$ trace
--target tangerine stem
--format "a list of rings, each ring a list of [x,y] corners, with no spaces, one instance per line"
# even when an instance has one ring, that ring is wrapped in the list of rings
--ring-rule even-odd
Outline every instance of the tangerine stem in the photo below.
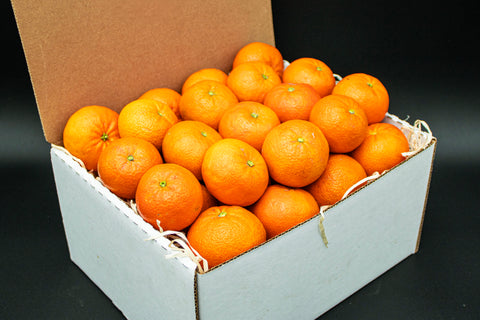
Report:
[[[294,87],[288,87],[287,91],[288,89],[288,92],[292,92],[296,90],[295,89]]]
[[[304,138],[300,137],[297,139],[298,142],[303,143],[304,142]]]
[[[257,113],[253,112],[252,111],[251,116],[255,119],[257,119],[259,115]]]
[[[167,182],[166,181],[161,181],[159,184],[161,188],[162,186],[162,188],[167,186]]]
[[[101,137],[101,140],[106,141],[107,141],[109,137],[108,138],[108,134],[104,132]]]
[[[253,161],[249,160],[248,159],[247,164],[249,167],[253,167],[255,165]]]
[[[227,214],[228,213],[224,210],[222,210],[218,215],[218,217],[225,217]]]
[[[133,161],[134,159],[133,155],[129,155],[127,158],[128,161]]]
[[[369,82],[370,83],[367,83],[368,86],[372,88],[373,86],[373,84]]]
[[[207,137],[207,133],[205,131],[201,131],[201,135],[205,137]]]
[[[268,79],[268,75],[264,74],[262,74],[263,79],[266,80]]]

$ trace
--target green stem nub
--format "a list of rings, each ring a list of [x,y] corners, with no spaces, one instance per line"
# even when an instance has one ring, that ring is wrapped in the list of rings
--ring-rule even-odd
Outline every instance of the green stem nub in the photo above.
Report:
[[[263,79],[266,80],[268,79],[268,75],[264,74],[262,74]]]
[[[300,137],[297,139],[298,142],[303,143],[304,142],[304,138]]]
[[[101,140],[106,141],[107,141],[109,137],[108,138],[108,134],[104,132],[101,137]]]
[[[228,213],[224,210],[222,210],[218,215],[218,217],[225,217],[227,214]]]
[[[133,161],[134,159],[133,155],[129,155],[127,158],[128,161]]]
[[[161,181],[159,184],[161,188],[162,186],[162,188],[167,186],[167,182],[166,181]]]
[[[255,119],[257,119],[259,115],[257,113],[253,112],[252,111],[251,116]]]
[[[201,131],[201,134],[203,137],[207,137],[207,133],[205,131]]]
[[[318,71],[322,71],[322,68],[319,66],[317,66],[316,69]]]
[[[373,84],[371,83],[367,83],[368,86],[372,88],[373,86]]]
[[[294,87],[288,87],[287,91],[288,89],[288,92],[292,92],[296,90],[295,89]]]
[[[207,92],[209,93],[208,94],[211,96],[215,95],[215,93],[211,90]]]
[[[247,164],[249,167],[253,167],[254,166],[254,162],[250,160],[249,161],[248,159]]]
[[[351,114],[355,114],[354,110],[351,109],[347,111],[350,113]]]

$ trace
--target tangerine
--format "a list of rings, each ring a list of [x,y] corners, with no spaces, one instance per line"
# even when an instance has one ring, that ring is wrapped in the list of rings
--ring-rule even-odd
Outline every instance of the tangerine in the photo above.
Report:
[[[178,164],[186,168],[192,172],[198,180],[202,180],[201,167],[206,150],[216,142],[222,139],[221,135],[214,129],[201,121],[184,120],[173,125],[167,132],[164,138],[162,146],[162,151],[165,162]]]
[[[220,135],[224,138],[235,138],[247,142],[259,151],[260,151],[267,133],[276,126],[280,124],[280,121],[275,112],[261,103],[250,101],[244,101],[239,103],[234,107],[226,111],[220,121],[218,127]]]
[[[367,175],[360,163],[353,158],[345,154],[332,154],[329,158],[325,171],[315,182],[306,187],[306,190],[310,192],[320,206],[327,205],[332,205],[341,200],[347,190],[360,180],[364,179]]]
[[[335,153],[347,153],[352,151],[362,143],[367,133],[368,121],[364,111],[355,100],[347,96],[335,95],[328,95],[319,100],[313,107],[310,115],[309,120],[320,128],[324,134],[329,144],[330,152]]]
[[[308,120],[312,109],[314,105],[321,97],[313,87],[307,84],[281,83],[270,90],[266,95],[264,100],[264,104],[272,109],[276,113],[282,123],[283,122],[295,119]]]
[[[207,260],[210,267],[213,267],[223,263],[254,247],[259,245],[266,241],[266,232],[264,227],[258,218],[252,213],[243,207],[237,206],[219,206],[212,207],[201,213],[188,230],[187,238],[190,244],[201,256]]]
[[[342,95],[348,96],[356,100],[365,112],[368,119],[369,124],[380,122],[384,119],[389,107],[389,96],[387,91],[383,84],[376,78],[370,75],[362,73],[356,73],[347,76],[337,83],[333,89],[332,93]]]
[[[98,175],[106,187],[115,194],[121,198],[130,199],[134,199],[137,186],[140,179],[145,172],[153,166],[163,162],[161,155],[155,146],[146,140],[134,137],[127,137],[118,139],[109,144],[102,152],[98,161]]]
[[[260,61],[265,63],[272,67],[277,74],[281,77],[283,73],[284,67],[284,63],[282,55],[279,50],[275,47],[266,43],[260,42],[251,42],[240,49],[237,53],[234,59],[233,64],[233,68],[235,68],[239,65],[246,62]]]
[[[213,80],[203,80],[190,87],[182,96],[180,102],[180,112],[184,120],[193,120],[203,122],[215,129],[218,129],[218,124],[225,111],[238,103],[238,100],[234,93],[224,84]]]
[[[178,121],[178,119],[173,111],[167,104],[151,99],[138,99],[127,104],[120,112],[118,120],[118,125],[121,138],[122,137],[137,137],[148,141],[154,145],[157,149],[160,149],[165,135],[169,128]]]
[[[328,143],[323,133],[317,126],[310,122],[305,120],[289,120],[272,129],[265,138],[261,153],[265,160],[268,166],[270,176],[277,182],[292,187],[303,187],[313,182],[320,177],[326,166],[329,155],[329,148]]]
[[[283,78],[283,82],[288,83],[303,83],[311,85],[319,94],[322,97],[330,94],[335,85],[335,79],[332,70],[323,62],[314,58],[299,58],[290,63],[284,71]]]
[[[266,94],[275,86],[281,83],[281,79],[272,67],[265,63],[258,61],[246,62],[239,65],[231,71],[228,77],[227,82],[228,87],[235,93],[239,101],[253,101],[262,103]]]
[[[135,198],[138,212],[143,219],[158,230],[158,222],[163,230],[169,230],[180,231],[191,225],[200,213],[203,203],[201,184],[189,170],[176,164],[168,163],[156,165],[147,170],[140,180],[137,187]]]
[[[260,219],[266,230],[267,234],[267,238],[271,238],[293,227],[318,214],[320,209],[314,197],[308,191],[298,188],[291,188],[281,185],[275,184],[269,186],[261,198],[251,207],[251,211]]]
[[[98,159],[101,153],[106,146],[113,141],[120,138],[118,127],[118,113],[106,107],[93,105],[82,107],[70,116],[63,131],[63,143],[65,148],[74,156],[82,160],[87,170],[96,170]]]
[[[249,206],[259,199],[267,187],[269,182],[268,168],[264,160],[259,151],[247,143],[238,139],[226,138],[217,142],[210,147],[205,154],[202,166],[202,174],[205,185],[211,194],[222,203],[230,205]]]
[[[383,171],[390,169],[405,159],[405,157],[401,154],[409,151],[409,144],[407,139],[401,130],[392,124],[386,123],[376,123],[368,126],[367,136],[360,146],[354,150],[351,154],[363,167],[368,175],[372,175],[374,172],[383,173]]]

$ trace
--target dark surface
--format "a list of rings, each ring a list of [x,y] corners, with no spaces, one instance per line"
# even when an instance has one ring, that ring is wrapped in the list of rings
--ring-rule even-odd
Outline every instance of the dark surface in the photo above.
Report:
[[[390,92],[391,103],[390,112],[402,118],[409,116],[411,121],[419,118],[427,121],[438,140],[437,151],[419,253],[411,256],[325,314],[321,319],[480,319],[480,244],[479,219],[480,135],[477,129],[480,118],[480,107],[478,69],[478,51],[474,50],[480,34],[477,19],[478,9],[459,1],[438,8],[413,2],[401,2],[396,5],[382,1],[357,2],[353,5],[347,1],[296,2],[274,1],[273,8],[277,46],[288,61],[304,56],[316,57],[328,64],[337,74],[345,75],[356,72],[370,73],[380,79]],[[5,0],[2,4],[2,83],[0,91],[0,168],[2,204],[0,219],[0,319],[123,319],[122,315],[102,292],[70,261],[62,224],[49,157],[49,146],[44,140],[25,61],[10,5]]]

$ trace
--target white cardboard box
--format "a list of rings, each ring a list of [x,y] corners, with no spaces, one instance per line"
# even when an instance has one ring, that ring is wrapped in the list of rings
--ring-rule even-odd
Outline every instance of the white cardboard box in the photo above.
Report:
[[[57,148],[51,148],[52,161],[65,230],[72,260],[97,284],[128,319],[314,319],[325,312],[417,250],[419,242],[436,142],[434,138],[427,147],[324,212],[325,219],[323,223],[328,241],[328,249],[324,243],[319,230],[320,215],[228,262],[203,274],[197,273],[195,263],[184,256],[166,260],[167,255],[174,253],[169,247],[169,239],[146,240],[159,233],[146,223],[126,204],[115,196],[68,155]]]
[[[143,0],[124,2],[105,0],[82,2],[12,0],[46,138],[52,144],[51,157],[63,221],[71,258],[98,286],[129,319],[314,319],[417,250],[420,237],[436,143],[435,137],[419,152],[324,212],[323,224],[329,244],[327,249],[319,230],[320,215],[232,260],[203,274],[197,272],[195,263],[187,257],[166,258],[177,253],[166,238],[147,239],[158,236],[158,232],[145,222],[125,203],[111,193],[72,158],[54,145],[60,145],[63,128],[70,114],[80,107],[90,104],[104,104],[118,111],[128,102],[150,88],[165,86],[178,89],[188,74],[201,67],[214,66],[228,70],[234,54],[243,45],[252,41],[274,42],[270,0],[181,1],[155,1]],[[388,117],[386,121],[402,125],[395,117]]]

